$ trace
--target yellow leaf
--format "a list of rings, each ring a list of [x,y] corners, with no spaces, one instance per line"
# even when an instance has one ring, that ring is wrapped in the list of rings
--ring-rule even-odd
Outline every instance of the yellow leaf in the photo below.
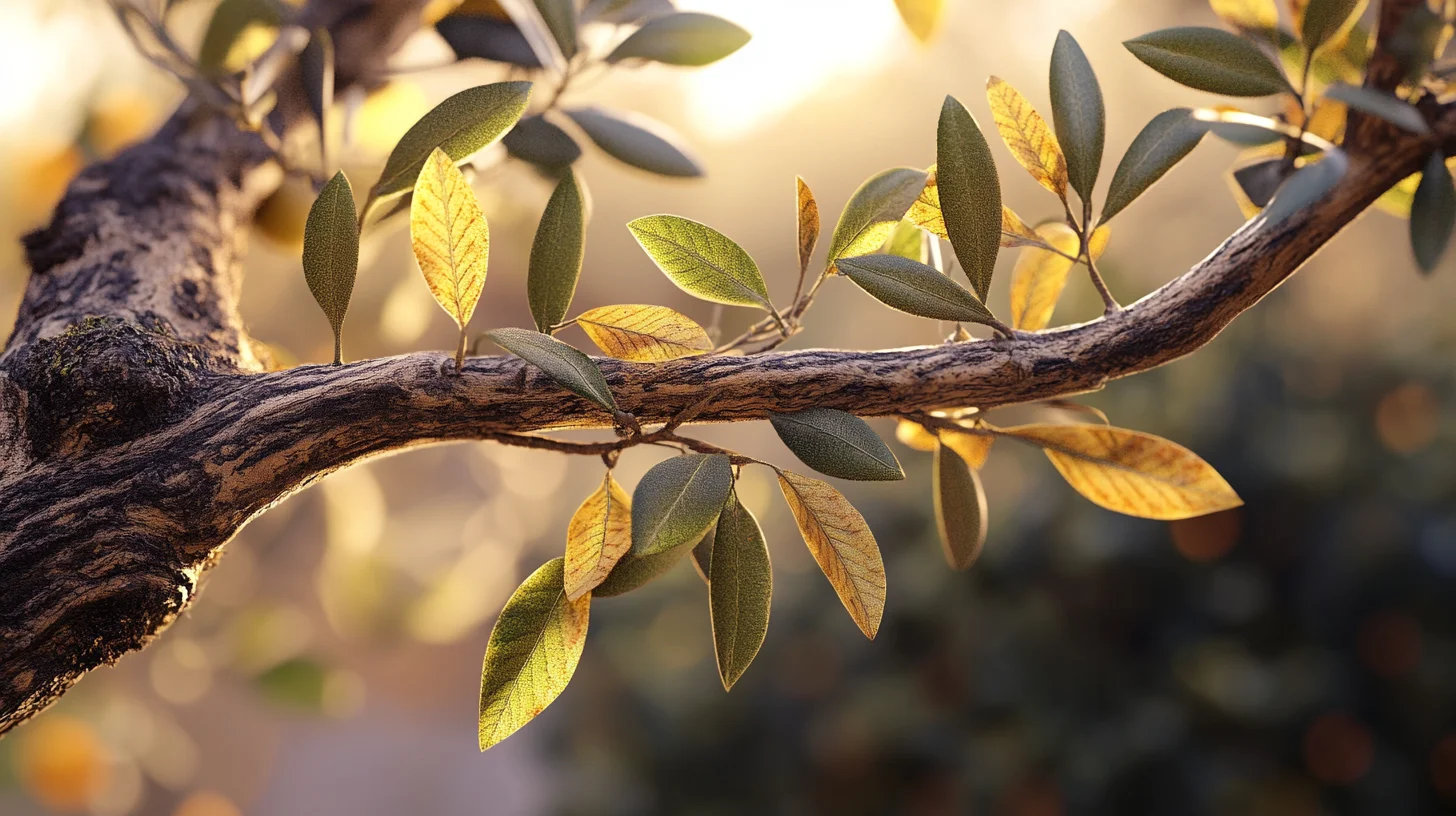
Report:
[[[906,420],[900,420],[896,429],[896,439],[911,449],[926,452],[932,452],[940,445],[935,433],[916,423]]]
[[[779,471],[781,489],[809,549],[854,621],[868,638],[875,638],[883,614],[886,594],[886,579],[880,551],[871,531],[861,515],[838,491],[824,482],[785,471]]]
[[[945,240],[949,238],[940,206],[936,174],[936,166],[932,165],[929,169],[926,183],[920,194],[907,213],[906,217],[917,226],[927,230]]]
[[[1211,9],[1228,24],[1243,31],[1272,31],[1278,29],[1278,13],[1275,0],[1210,0]]]
[[[1041,242],[1040,236],[1030,227],[1013,211],[1003,205],[1002,212],[1002,232],[1001,247],[1008,247],[1024,246]]]
[[[695,322],[678,312],[667,307],[648,305],[617,305],[592,309],[579,316],[577,322],[593,342],[608,356],[635,362],[658,362],[705,353],[713,348],[706,332]]]
[[[984,467],[995,437],[988,434],[980,434],[942,429],[938,433],[941,444],[955,452],[969,467],[979,470]]]
[[[446,153],[437,147],[425,163],[416,183],[411,208],[411,238],[417,262],[434,297],[463,331],[470,319],[481,295],[486,276],[489,245],[488,227],[478,202],[465,177]]]
[[[1075,262],[1066,256],[1076,257],[1080,251],[1080,239],[1071,228],[1059,221],[1038,227],[1035,232],[1041,242],[1058,250],[1063,254],[1032,246],[1023,250],[1014,268],[1011,286],[1011,303],[1014,328],[1030,331],[1039,331],[1048,325]],[[1089,245],[1089,250],[1094,261],[1100,257],[1110,237],[1110,228],[1105,225],[1093,232]]]
[[[801,270],[806,270],[820,234],[820,216],[817,202],[812,192],[802,177],[796,177],[797,204],[796,208],[797,222],[798,257]]]
[[[1200,516],[1243,504],[1225,480],[1208,464],[1186,448],[1156,436],[1118,428],[1079,424],[1075,425],[1030,425],[1006,429],[1003,433],[1041,446],[1063,477],[1086,498],[1107,509],[1143,518],[1173,520]]]
[[[564,588],[570,601],[575,601],[598,586],[631,546],[631,522],[630,499],[608,470],[600,487],[581,504],[569,522],[566,543],[564,573]]]
[[[895,0],[897,8],[906,27],[920,43],[927,43],[934,37],[940,26],[944,10],[944,0]]]
[[[1068,181],[1067,162],[1049,126],[1027,99],[1008,83],[994,76],[987,83],[987,95],[997,128],[1005,144],[1019,163],[1044,187],[1065,200]]]

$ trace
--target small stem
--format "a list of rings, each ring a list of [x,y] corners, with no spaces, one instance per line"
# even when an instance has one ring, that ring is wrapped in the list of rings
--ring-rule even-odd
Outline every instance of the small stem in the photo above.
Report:
[[[463,366],[465,358],[467,341],[467,333],[462,326],[460,334],[455,360],[457,373],[463,371]]]
[[[342,353],[341,332],[336,331],[334,337],[334,356],[333,365],[337,366],[342,365]]]
[[[1090,250],[1085,246],[1086,242],[1084,241],[1083,255],[1082,260],[1086,264],[1091,280],[1102,298],[1105,306],[1104,316],[1114,314],[1123,308],[1110,291],[1105,281],[1097,268],[1096,263],[1091,256]]]
[[[576,324],[579,320],[576,318],[572,318],[559,324],[549,327],[547,334],[553,334],[564,329]]]

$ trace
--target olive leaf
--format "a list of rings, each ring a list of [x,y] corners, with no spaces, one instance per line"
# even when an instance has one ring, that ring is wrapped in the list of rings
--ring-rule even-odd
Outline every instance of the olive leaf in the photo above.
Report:
[[[1444,154],[1440,150],[1433,152],[1424,170],[1413,198],[1410,219],[1410,234],[1413,250],[1421,270],[1428,274],[1432,272],[1448,247],[1456,220],[1456,195],[1451,174],[1446,165]]]
[[[1220,29],[1205,27],[1176,27],[1153,32],[1124,42],[1124,46],[1140,60],[1168,78],[1195,89],[1228,96],[1252,97],[1293,91],[1279,67],[1249,40]]]
[[[926,183],[927,172],[909,168],[893,168],[877,174],[864,182],[849,199],[837,222],[830,241],[828,263],[833,266],[841,258],[866,255],[879,249],[914,202]]]
[[[521,119],[503,138],[502,142],[510,156],[550,170],[558,170],[574,163],[582,154],[582,150],[570,133],[538,114]]]
[[[542,61],[524,32],[513,21],[482,15],[452,14],[436,22],[436,29],[459,60],[475,58],[530,68],[542,68]]]
[[[849,413],[829,408],[810,408],[796,413],[770,413],[770,421],[781,440],[800,460],[818,472],[843,479],[873,481],[899,480],[904,478],[904,473],[896,457],[865,421]]]
[[[731,305],[754,306],[772,311],[768,293],[759,268],[745,250],[721,233],[701,223],[677,216],[662,214],[637,218],[627,226],[644,250],[671,281],[684,291],[704,300]]]
[[[464,176],[445,152],[437,147],[421,168],[411,202],[411,242],[418,264],[435,299],[456,322],[461,333],[456,358],[457,370],[463,365],[467,326],[480,297],[486,280],[489,249],[488,225],[474,194]]]
[[[1001,194],[996,166],[988,144],[976,121],[961,103],[953,97],[946,96],[938,121],[936,176],[937,194],[946,232],[958,260],[979,299],[984,301],[988,293],[1000,244],[1000,230],[1002,214]]]
[[[886,594],[886,581],[883,563],[877,542],[862,516],[843,495],[826,483],[787,471],[778,471],[780,487],[808,548],[853,620],[867,637],[874,639],[883,616]]]
[[[1309,53],[1317,52],[1324,45],[1334,43],[1353,26],[1366,7],[1368,0],[1311,0],[1305,5],[1300,27],[1301,40]]]
[[[797,228],[796,232],[799,264],[801,271],[806,270],[818,240],[821,226],[819,208],[812,192],[802,177],[796,177],[796,218]]]
[[[960,456],[947,446],[942,445],[936,449],[933,466],[933,495],[938,530],[944,555],[949,566],[956,570],[968,570],[979,556],[987,537],[987,510],[985,493],[978,475]]]
[[[1104,224],[1124,209],[1159,180],[1198,145],[1207,131],[1207,124],[1194,119],[1190,109],[1178,108],[1158,114],[1136,136],[1115,171],[1103,207],[1100,222]]]
[[[922,44],[927,44],[933,39],[941,24],[945,8],[945,0],[894,0],[906,29]]]
[[[689,454],[668,459],[651,468],[638,483],[632,498],[632,552],[636,557],[652,556],[680,548],[684,552],[705,535],[727,500],[733,484],[733,475],[729,457],[719,454]]]
[[[1039,184],[1065,201],[1068,183],[1066,159],[1049,126],[1026,98],[1015,88],[1000,78],[993,76],[987,82],[987,96],[999,134],[1017,162],[1025,168]]]
[[[937,432],[939,444],[955,452],[970,468],[977,469],[984,467],[995,437],[987,433],[977,433],[966,431],[940,428]]]
[[[1327,88],[1323,97],[1343,103],[1349,107],[1377,117],[1413,133],[1424,135],[1431,133],[1430,128],[1421,114],[1414,106],[1390,93],[1376,89],[1349,85],[1344,83],[1337,83]]]
[[[1084,202],[1090,201],[1099,172],[1105,143],[1106,115],[1102,94],[1095,72],[1077,41],[1067,31],[1059,31],[1053,50],[1050,72],[1050,92],[1055,132],[1066,157],[1070,183]]]
[[[599,107],[565,109],[565,114],[602,150],[617,160],[656,174],[675,177],[698,177],[704,174],[700,162],[682,142],[681,137],[661,123],[639,114],[609,111]]]
[[[1210,0],[1211,9],[1228,24],[1246,33],[1260,34],[1277,31],[1279,21],[1276,0]]]
[[[1022,249],[1013,271],[1010,292],[1012,327],[1028,331],[1038,331],[1047,327],[1081,248],[1081,239],[1073,229],[1058,221],[1039,226],[1035,231],[1042,245],[1051,246],[1051,250],[1033,246]]]
[[[334,365],[342,364],[341,332],[356,278],[359,252],[359,234],[353,193],[346,175],[340,170],[322,189],[311,207],[305,227],[302,262],[306,280],[311,292],[330,322],[334,336]]]
[[[565,59],[570,61],[576,54],[578,49],[577,22],[577,14],[575,0],[535,0],[535,5],[546,27],[550,32]]]
[[[589,620],[590,594],[569,601],[563,586],[563,558],[555,558],[536,570],[508,599],[491,632],[483,663],[479,711],[479,744],[482,752],[508,737],[554,701],[564,689],[574,673],[583,650]]]
[[[716,529],[709,531],[693,548],[691,552],[693,566],[695,571],[706,585],[710,580],[710,562],[716,534]]]
[[[902,219],[897,225],[886,242],[882,251],[887,254],[899,256],[917,263],[926,264],[928,260],[927,232],[918,227],[908,219]]]
[[[1269,226],[1275,225],[1320,200],[1341,181],[1349,165],[1349,160],[1344,151],[1334,148],[1325,152],[1319,161],[1305,166],[1287,179],[1264,210],[1263,216]]]
[[[757,521],[734,495],[724,507],[717,520],[709,568],[710,614],[717,665],[725,690],[729,690],[748,668],[763,643],[768,625],[772,591],[772,574],[770,560],[763,533]]]
[[[534,365],[560,386],[612,412],[617,410],[615,400],[601,372],[591,358],[573,347],[547,335],[525,329],[503,328],[487,332],[487,336],[500,347]]]
[[[208,76],[218,76],[242,67],[228,65],[228,58],[234,46],[245,32],[254,27],[275,28],[283,22],[283,11],[277,0],[223,0],[216,7],[205,31],[197,56],[198,67]]]
[[[596,345],[610,357],[637,362],[658,362],[706,353],[712,350],[712,342],[704,329],[689,318],[667,307],[651,305],[617,305],[592,309],[577,317],[576,322]]]
[[[897,422],[896,433],[897,440],[913,450],[924,452],[933,452],[940,444],[936,433],[913,421],[902,419]]]
[[[449,97],[430,111],[406,132],[389,156],[370,197],[376,199],[407,192],[434,151],[441,150],[454,162],[459,162],[497,140],[514,126],[524,111],[530,96],[531,82],[516,81],[490,84],[468,89]]]
[[[530,309],[539,331],[548,333],[564,320],[575,292],[583,264],[588,210],[587,193],[573,172],[568,169],[552,194],[544,210],[535,235],[528,267],[527,290]]]
[[[680,547],[651,555],[640,555],[630,550],[618,561],[606,579],[593,590],[592,597],[596,598],[613,597],[628,593],[663,575],[679,562],[692,548]]]
[[[704,66],[725,58],[747,44],[752,35],[740,26],[714,15],[695,12],[681,12],[651,18],[616,47],[605,59],[610,64],[629,59],[644,59],[677,66]]]
[[[1030,227],[1010,208],[1003,206],[1002,213],[1000,247],[1009,248],[1039,243],[1041,239],[1034,230]]]
[[[975,295],[932,267],[893,255],[875,255],[843,259],[838,263],[841,273],[878,300],[893,308],[921,317],[940,320],[996,325],[996,319]]]
[[[564,574],[564,586],[568,599],[575,601],[601,584],[631,547],[630,523],[631,519],[630,499],[608,470],[600,486],[576,509],[569,523],[566,540]]]
[[[599,22],[619,25],[635,23],[646,17],[672,13],[676,10],[672,0],[590,0],[581,12],[581,22]]]

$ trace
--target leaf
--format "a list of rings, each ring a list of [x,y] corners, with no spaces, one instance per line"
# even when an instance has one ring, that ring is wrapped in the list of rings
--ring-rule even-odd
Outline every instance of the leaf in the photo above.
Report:
[[[1000,243],[1001,247],[1006,248],[1038,243],[1041,239],[1034,230],[1030,227],[1013,211],[1003,205],[1002,212],[1001,235]]]
[[[1211,9],[1228,24],[1245,32],[1252,33],[1275,31],[1278,27],[1278,12],[1275,0],[1210,0]]]
[[[479,204],[465,177],[443,150],[436,149],[422,168],[415,186],[411,207],[411,238],[415,257],[427,283],[436,300],[463,330],[470,320],[482,292],[486,277],[489,248],[488,226]]]
[[[558,46],[564,58],[568,61],[575,56],[578,50],[577,37],[577,16],[575,0],[535,0],[535,5],[542,19]]]
[[[907,29],[921,44],[928,44],[934,37],[940,27],[944,13],[945,0],[894,0],[902,20]]]
[[[1149,434],[1112,427],[1080,424],[1076,425],[1029,425],[1006,429],[1003,433],[1041,446],[1063,477],[1086,498],[1107,509],[1143,518],[1172,520],[1195,517],[1242,505],[1242,501],[1214,469],[1186,448]]]
[[[999,249],[1002,208],[1000,187],[995,163],[987,143],[976,121],[960,102],[948,95],[944,101],[937,128],[937,192],[947,234],[960,264],[980,300],[986,300]]]
[[[1456,220],[1456,191],[1443,154],[1439,150],[1433,152],[1425,168],[1413,199],[1410,220],[1410,233],[1413,250],[1421,270],[1428,274],[1433,271],[1448,247]]]
[[[1300,26],[1301,39],[1306,49],[1311,53],[1318,51],[1324,44],[1336,42],[1349,31],[1366,7],[1368,0],[1310,0],[1305,6]]]
[[[589,619],[590,595],[569,601],[563,588],[563,558],[556,558],[546,563],[523,582],[506,603],[490,635],[482,672],[479,717],[479,742],[482,752],[503,740],[539,714],[563,691],[575,670],[583,650]]]
[[[987,508],[984,490],[976,473],[965,461],[950,448],[943,446],[936,450],[933,468],[933,493],[937,525],[944,555],[949,566],[957,571],[969,569],[981,553],[987,534]]]
[[[709,569],[710,614],[718,668],[725,690],[729,690],[748,668],[763,643],[768,626],[772,589],[772,575],[769,554],[762,531],[753,515],[733,496],[718,518]]]
[[[645,17],[675,12],[675,8],[671,0],[590,0],[581,13],[581,22],[599,22],[619,25],[635,23]]]
[[[878,300],[893,308],[916,316],[940,320],[995,325],[995,318],[975,295],[932,267],[897,256],[877,255],[842,259],[839,263],[840,272]]]
[[[1359,87],[1337,82],[1325,90],[1324,98],[1339,101],[1352,108],[1377,117],[1413,133],[1424,135],[1431,133],[1429,126],[1419,111],[1412,105],[1392,94],[1372,88]]]
[[[1278,66],[1250,41],[1223,30],[1205,27],[1176,27],[1153,32],[1124,42],[1125,47],[1143,62],[1168,78],[1195,89],[1228,96],[1253,97],[1293,91]]]
[[[528,299],[532,315],[539,330],[545,334],[564,320],[575,292],[583,264],[587,221],[587,194],[573,172],[567,170],[546,205],[536,232],[530,256],[527,284]]]
[[[731,55],[749,42],[751,34],[740,26],[714,15],[695,12],[681,12],[652,18],[624,40],[607,56],[606,61],[613,64],[628,59],[644,59],[677,66],[705,66]]]
[[[547,335],[525,329],[503,328],[487,332],[487,336],[499,346],[535,366],[560,386],[612,412],[617,410],[615,400],[601,372],[591,358],[573,347]]]
[[[927,179],[916,199],[911,205],[905,217],[917,226],[942,238],[949,239],[940,206],[936,166],[932,165],[927,171]]]
[[[1075,263],[1073,259],[1080,253],[1080,237],[1063,222],[1052,222],[1037,228],[1036,232],[1042,242],[1053,247],[1071,258],[1045,249],[1030,246],[1022,251],[1013,270],[1010,301],[1013,327],[1021,330],[1036,331],[1046,328],[1064,289],[1069,274]]]
[[[710,562],[716,534],[716,530],[710,530],[693,548],[691,553],[694,569],[706,585],[710,580]]]
[[[758,307],[771,311],[766,285],[755,262],[740,246],[719,232],[701,223],[677,216],[662,214],[642,217],[629,222],[628,227],[644,250],[671,281],[684,291],[708,302]]]
[[[223,0],[216,7],[206,29],[197,57],[198,66],[207,76],[218,76],[229,72],[228,57],[234,46],[250,27],[275,28],[283,22],[282,10],[274,0]]]
[[[980,469],[985,465],[995,437],[988,434],[942,429],[937,432],[940,444],[954,452],[968,465],[974,469]]]
[[[691,550],[685,546],[653,555],[640,556],[629,550],[617,563],[610,574],[592,593],[593,598],[615,597],[632,591],[663,575],[679,562]]]
[[[864,420],[846,412],[825,408],[810,408],[796,413],[770,413],[770,421],[781,440],[803,462],[818,472],[843,479],[867,481],[903,480],[904,474],[895,456]]]
[[[923,452],[934,452],[940,443],[935,433],[912,421],[903,419],[898,421],[896,429],[896,439],[911,449]]]
[[[785,471],[778,471],[780,486],[806,544],[855,623],[868,638],[875,638],[883,615],[886,593],[885,573],[878,545],[860,513],[837,491],[827,483]]]
[[[1011,85],[993,75],[988,81],[987,94],[995,123],[1002,139],[1014,157],[1032,176],[1042,186],[1065,200],[1068,184],[1066,159],[1048,125],[1027,99]]]
[[[650,556],[681,548],[688,549],[706,534],[726,502],[732,489],[734,475],[727,455],[689,454],[668,459],[651,468],[639,482],[633,494],[632,509],[633,554],[637,556]]]
[[[1194,119],[1189,109],[1177,108],[1159,114],[1151,120],[1135,138],[1116,169],[1104,203],[1100,223],[1104,224],[1124,209],[1159,180],[1198,145],[1207,131],[1207,125]]]
[[[819,208],[812,192],[802,177],[796,177],[796,191],[797,195],[796,208],[798,257],[801,271],[806,270],[818,240],[820,232],[820,217]]]
[[[615,565],[631,547],[631,518],[630,499],[608,470],[601,484],[576,510],[568,525],[564,561],[564,588],[570,601],[574,601],[589,593],[609,575]]]
[[[927,264],[927,247],[925,239],[926,233],[907,219],[902,219],[896,226],[884,246],[883,251],[887,254],[896,255],[918,263]]]
[[[1335,148],[1325,152],[1319,161],[1306,166],[1288,178],[1264,210],[1263,216],[1267,224],[1272,226],[1280,223],[1292,215],[1324,198],[1342,179],[1349,165],[1348,157],[1342,150]]]
[[[866,255],[879,249],[914,202],[926,183],[927,172],[908,168],[893,168],[875,175],[863,183],[850,198],[840,216],[831,238],[827,262],[833,266],[840,258]]]
[[[565,114],[581,128],[596,145],[613,158],[644,170],[661,175],[676,177],[701,177],[704,172],[697,158],[683,145],[680,137],[666,126],[647,117],[633,113],[612,112],[598,107],[567,109]]]
[[[335,347],[334,365],[342,362],[341,338],[342,326],[350,301],[358,267],[359,239],[356,210],[352,190],[345,174],[340,170],[323,188],[310,209],[305,228],[302,262],[307,283],[311,292],[328,319],[334,333]]]
[[[1060,30],[1053,50],[1050,73],[1050,91],[1055,131],[1066,158],[1070,183],[1084,202],[1090,201],[1100,169],[1105,141],[1106,117],[1102,93],[1094,71],[1080,46],[1068,32]]]
[[[712,343],[706,332],[696,323],[681,313],[666,307],[650,305],[619,305],[595,308],[580,315],[575,319],[591,340],[608,356],[635,362],[658,362],[706,353],[712,350]]]
[[[452,14],[438,21],[435,28],[459,60],[475,58],[530,68],[542,68],[542,63],[523,31],[509,20],[479,15]]]
[[[1284,181],[1293,171],[1282,158],[1259,162],[1236,169],[1231,175],[1234,182],[1252,208],[1252,212],[1246,213],[1246,217],[1254,217],[1269,203]]]
[[[581,148],[568,132],[538,114],[523,119],[501,139],[510,156],[552,170],[566,167],[574,163],[582,154]]]
[[[530,96],[531,83],[518,81],[490,84],[468,89],[446,99],[429,112],[407,131],[391,153],[373,191],[373,197],[381,198],[408,191],[434,151],[440,149],[454,162],[461,161],[497,140],[515,125],[524,111]]]

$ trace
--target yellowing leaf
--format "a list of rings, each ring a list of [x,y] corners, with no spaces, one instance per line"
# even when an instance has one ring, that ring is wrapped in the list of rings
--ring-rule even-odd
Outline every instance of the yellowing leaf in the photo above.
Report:
[[[985,543],[987,532],[987,515],[986,498],[980,480],[975,471],[950,447],[942,447],[937,450],[933,466],[933,491],[938,531],[946,561],[953,570],[967,570],[978,557]]]
[[[906,27],[917,40],[923,44],[928,43],[932,40],[940,26],[944,12],[944,0],[895,0],[899,13]]]
[[[917,423],[906,420],[899,420],[896,429],[896,437],[899,442],[914,450],[925,452],[931,452],[937,449],[940,443],[935,434]]]
[[[411,206],[411,239],[417,262],[435,299],[456,322],[463,334],[481,295],[486,276],[489,245],[488,227],[480,206],[464,176],[444,151],[436,149],[425,163],[416,183]]]
[[[569,522],[566,543],[564,573],[564,586],[568,599],[574,602],[597,587],[631,546],[631,520],[630,499],[608,470],[600,487],[581,504]]]
[[[886,594],[885,572],[877,543],[860,513],[836,490],[826,483],[785,471],[779,471],[781,489],[809,549],[854,621],[868,638],[875,638],[883,614]]]
[[[1033,229],[1026,224],[1016,213],[1003,205],[1002,212],[1001,247],[1013,247],[1039,243],[1042,240]]]
[[[1029,425],[1007,429],[1003,433],[1041,446],[1063,477],[1086,498],[1107,509],[1144,518],[1174,520],[1199,516],[1238,506],[1243,503],[1227,483],[1211,466],[1186,448],[1159,437],[1130,430],[1092,425]]]
[[[906,218],[919,227],[927,230],[940,237],[949,240],[940,206],[936,170],[936,166],[932,165],[928,170],[926,183],[906,214]]]
[[[479,713],[479,742],[482,752],[501,741],[539,714],[562,692],[574,672],[582,653],[589,620],[590,594],[570,602],[563,587],[563,558],[556,558],[539,568],[510,596],[491,633],[483,665]]]
[[[612,357],[635,362],[658,362],[705,353],[712,349],[712,343],[706,332],[695,322],[678,312],[666,307],[650,305],[619,305],[595,308],[584,313],[575,319],[588,336],[603,352]]]
[[[991,435],[941,429],[938,433],[940,443],[955,452],[967,465],[978,470],[984,467],[995,437]]]
[[[1277,30],[1278,25],[1278,13],[1275,0],[1210,0],[1211,9],[1229,25],[1247,32],[1261,32]]]
[[[1066,160],[1053,134],[1045,121],[1026,98],[1012,86],[999,78],[992,76],[987,83],[987,95],[997,129],[1006,145],[1018,162],[1044,187],[1065,200],[1068,181]]]
[[[925,186],[927,175],[925,171],[902,167],[890,169],[877,174],[864,182],[850,198],[840,216],[830,240],[828,259],[832,265],[842,258],[860,256],[876,251],[884,244]]]
[[[819,208],[812,192],[802,177],[796,177],[797,207],[796,205],[798,256],[801,270],[807,270],[809,262],[819,237],[821,227]]]
[[[1014,328],[1030,331],[1041,330],[1047,326],[1067,281],[1068,275],[1075,263],[1072,259],[1080,251],[1080,240],[1076,233],[1064,223],[1056,222],[1037,227],[1036,231],[1042,241],[1064,254],[1031,246],[1023,250],[1015,265],[1011,285],[1012,324]]]

